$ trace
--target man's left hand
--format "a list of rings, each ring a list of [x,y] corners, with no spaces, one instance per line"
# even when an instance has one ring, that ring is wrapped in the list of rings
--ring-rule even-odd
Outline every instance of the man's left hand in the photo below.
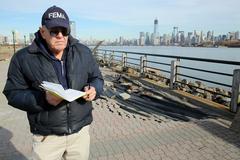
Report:
[[[84,95],[83,98],[87,101],[91,101],[95,99],[96,95],[96,91],[94,87],[92,86],[87,86],[83,88],[85,89],[84,90],[86,93],[85,97]]]

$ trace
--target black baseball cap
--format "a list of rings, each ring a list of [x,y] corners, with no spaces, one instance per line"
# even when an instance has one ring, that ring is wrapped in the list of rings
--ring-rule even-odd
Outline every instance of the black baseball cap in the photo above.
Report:
[[[61,8],[54,5],[54,6],[51,7],[47,9],[44,13],[42,17],[42,25],[44,25],[49,29],[55,27],[63,27],[69,29],[70,29],[69,17],[68,16],[65,11]]]

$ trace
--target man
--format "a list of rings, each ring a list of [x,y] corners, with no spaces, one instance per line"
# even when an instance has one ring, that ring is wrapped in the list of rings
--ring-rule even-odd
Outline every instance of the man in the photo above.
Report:
[[[31,45],[19,51],[12,57],[8,72],[8,78],[3,92],[6,96],[10,105],[27,112],[30,128],[33,135],[33,159],[50,160],[66,159],[77,160],[84,160],[88,159],[90,142],[89,131],[89,126],[92,121],[92,105],[91,101],[99,97],[103,89],[103,80],[98,66],[89,49],[80,43],[70,35],[70,28],[68,16],[63,9],[53,6],[46,10],[42,17],[42,25],[37,33],[35,33],[36,38]],[[43,81],[47,81],[61,84],[65,89],[70,88],[85,91],[87,95],[70,103],[62,99],[42,90],[38,85]]]

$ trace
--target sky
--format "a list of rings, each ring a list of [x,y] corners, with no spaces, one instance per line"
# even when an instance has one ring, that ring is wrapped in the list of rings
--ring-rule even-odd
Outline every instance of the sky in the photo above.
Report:
[[[11,36],[11,32],[15,30],[21,33],[21,35],[28,35],[37,31],[41,25],[41,18],[46,9],[54,5],[61,7],[65,10],[72,21],[75,21],[76,25],[77,35],[80,39],[98,39],[113,40],[122,36],[130,39],[139,37],[139,33],[140,31],[153,33],[153,22],[156,17],[158,20],[158,30],[160,35],[167,34],[172,34],[173,26],[177,26],[181,30],[186,32],[193,32],[194,30],[206,32],[213,29],[216,35],[221,34],[226,34],[230,31],[240,31],[240,16],[239,12],[240,0],[158,0],[83,0],[43,0],[39,1],[27,0],[0,0],[0,35]]]

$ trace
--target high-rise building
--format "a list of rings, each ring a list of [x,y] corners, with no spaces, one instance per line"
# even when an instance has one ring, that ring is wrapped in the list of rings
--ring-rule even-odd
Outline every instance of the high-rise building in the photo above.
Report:
[[[35,37],[34,33],[30,33],[29,36],[29,40],[31,44],[35,38]]]
[[[0,34],[0,44],[3,44],[4,40],[4,36]]]
[[[76,25],[75,21],[70,21],[70,23],[71,35],[75,38],[77,38],[76,31]]]
[[[186,42],[187,47],[188,46],[192,46],[192,41],[193,37],[194,37],[192,32],[188,32]]]
[[[185,38],[184,31],[179,31],[179,41],[180,45],[184,45],[185,41]]]
[[[4,36],[3,40],[3,44],[9,44],[10,42],[9,41],[9,37],[8,36]]]
[[[200,34],[200,43],[204,42],[203,41],[203,31],[201,31]]]
[[[171,37],[170,35],[164,34],[163,33],[162,42],[161,40],[162,45],[170,45]]]
[[[143,46],[144,44],[145,46],[145,33],[144,32],[140,32],[139,43],[139,45]]]
[[[154,21],[154,33],[157,37],[158,33],[158,21],[157,17]]]
[[[119,44],[122,45],[123,45],[124,39],[121,35],[119,38]]]
[[[235,36],[236,40],[239,40],[240,39],[240,35],[238,30],[236,33],[235,31]]]
[[[172,37],[172,43],[174,44],[178,42],[178,27],[174,26],[173,28]]]
[[[150,33],[148,32],[146,32],[145,43],[146,45],[150,45],[151,44],[150,41]]]
[[[13,30],[12,33],[13,38],[12,36],[13,39],[12,40],[12,43],[19,44],[20,42],[20,34],[17,30]],[[14,39],[14,43],[13,41]]]
[[[234,40],[235,36],[235,32],[228,32],[227,37],[227,39],[232,40]]]
[[[154,21],[154,31],[152,35],[151,36],[151,41],[152,45],[159,45],[159,40],[158,25],[158,20],[157,17]]]
[[[214,31],[211,32],[212,39],[210,40],[214,40]]]

